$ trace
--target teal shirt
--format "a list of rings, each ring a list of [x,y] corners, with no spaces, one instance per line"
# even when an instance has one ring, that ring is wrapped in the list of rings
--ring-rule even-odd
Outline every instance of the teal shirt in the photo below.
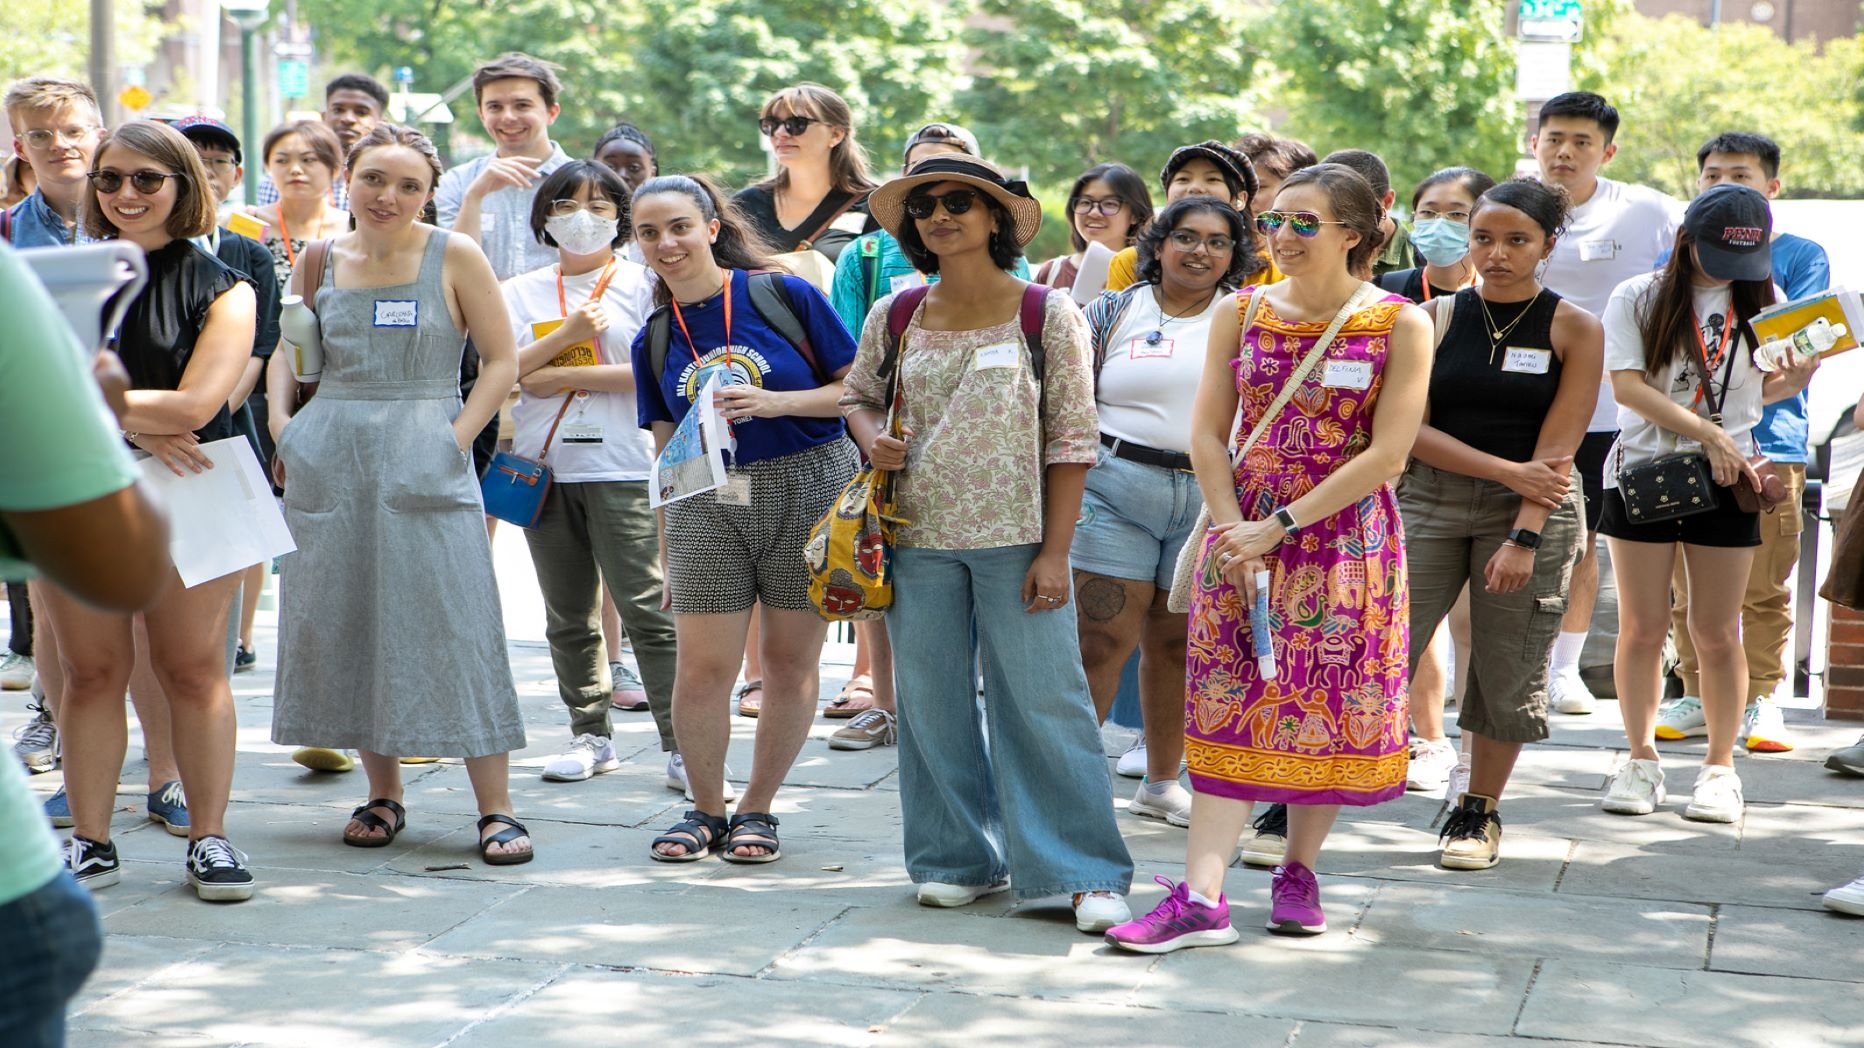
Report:
[[[32,271],[11,246],[0,243],[0,316],[7,320],[0,328],[0,450],[0,511],[32,511],[54,509],[95,500],[129,487],[141,476],[88,369],[87,358],[56,305]],[[0,579],[16,581],[32,575],[9,534],[0,525]],[[0,871],[5,869],[4,849],[0,849]]]
[[[836,263],[830,296],[834,310],[858,342],[862,327],[873,304],[881,298],[892,293],[894,278],[914,275],[916,270],[907,259],[895,238],[884,231],[862,235],[843,249]],[[1030,272],[1026,259],[1019,255],[1011,272],[1019,278],[1029,280]]]

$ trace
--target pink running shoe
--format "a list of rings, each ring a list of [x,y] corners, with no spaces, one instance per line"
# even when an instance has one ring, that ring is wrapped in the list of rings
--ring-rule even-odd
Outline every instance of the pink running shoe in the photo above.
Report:
[[[1191,946],[1226,945],[1237,941],[1239,934],[1230,922],[1226,898],[1220,895],[1215,906],[1205,906],[1190,900],[1188,885],[1182,881],[1175,885],[1167,878],[1155,876],[1155,881],[1168,888],[1170,892],[1159,905],[1144,917],[1118,925],[1108,930],[1105,937],[1111,945],[1135,952],[1150,954],[1160,954]]]
[[[1273,933],[1293,935],[1316,935],[1326,931],[1326,921],[1319,902],[1319,892],[1316,877],[1310,869],[1299,863],[1287,863],[1274,869],[1271,892],[1272,906],[1267,928]]]

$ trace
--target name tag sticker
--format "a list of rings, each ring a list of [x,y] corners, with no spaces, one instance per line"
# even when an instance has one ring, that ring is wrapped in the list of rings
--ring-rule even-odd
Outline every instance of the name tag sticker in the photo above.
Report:
[[[1010,342],[1005,342],[980,348],[976,351],[975,370],[1003,368],[1018,368],[1021,362],[1018,344]]]
[[[1593,240],[1579,243],[1581,261],[1609,260],[1615,257],[1618,245],[1612,240]]]
[[[1510,347],[1506,350],[1502,368],[1503,372],[1530,374],[1547,374],[1550,367],[1551,351],[1544,349],[1526,349]]]
[[[926,278],[918,272],[914,272],[890,277],[890,289],[892,293],[896,294],[914,287],[921,286],[926,283]]]
[[[1326,363],[1322,383],[1324,387],[1364,390],[1370,387],[1373,375],[1373,367],[1371,361],[1353,361],[1333,360]]]
[[[1173,356],[1175,341],[1169,338],[1161,338],[1154,343],[1149,343],[1145,337],[1134,337],[1129,344],[1129,358],[1134,359],[1168,359]]]
[[[418,300],[374,300],[373,325],[376,327],[418,327]]]
[[[565,445],[599,445],[603,443],[604,433],[602,425],[598,423],[577,424],[572,423],[561,425],[560,438]]]
[[[728,477],[724,485],[716,489],[717,502],[722,505],[749,506],[751,502],[751,482],[749,476],[742,474],[733,474]]]

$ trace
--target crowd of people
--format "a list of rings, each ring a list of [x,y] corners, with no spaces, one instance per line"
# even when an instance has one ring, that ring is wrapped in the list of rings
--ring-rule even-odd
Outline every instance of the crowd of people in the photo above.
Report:
[[[1502,861],[1503,796],[1523,745],[1549,737],[1549,713],[1589,714],[1597,703],[1578,671],[1607,537],[1620,601],[1614,679],[1630,751],[1601,798],[1604,812],[1649,816],[1668,802],[1657,740],[1708,736],[1682,817],[1725,824],[1744,811],[1733,749],[1791,749],[1774,693],[1791,682],[1789,576],[1797,555],[1814,355],[1758,366],[1753,315],[1830,282],[1823,250],[1772,228],[1782,157],[1763,134],[1729,131],[1701,145],[1699,195],[1688,203],[1604,177],[1620,116],[1596,93],[1562,94],[1538,112],[1533,178],[1451,167],[1420,180],[1403,219],[1385,163],[1363,147],[1328,154],[1264,133],[1175,149],[1153,185],[1125,163],[1095,165],[1068,190],[1069,253],[1029,264],[1042,206],[964,127],[931,122],[910,135],[895,177],[878,174],[843,98],[814,83],[777,91],[755,116],[776,174],[730,195],[704,174],[663,172],[650,135],[623,122],[578,159],[550,136],[567,92],[552,64],[512,52],[475,71],[472,97],[494,151],[448,170],[421,131],[387,121],[384,87],[359,73],[330,81],[323,116],[272,129],[257,155],[213,117],[103,125],[87,85],[43,77],[11,84],[4,104],[30,179],[0,225],[17,248],[125,240],[147,253],[150,277],[111,341],[129,376],[115,422],[123,447],[182,475],[213,467],[202,446],[241,433],[273,480],[297,551],[282,557],[273,738],[306,767],[367,778],[340,843],[382,848],[407,825],[401,764],[463,758],[477,801],[483,862],[527,863],[536,847],[510,802],[508,753],[527,745],[507,655],[480,479],[519,462],[547,461],[555,477],[526,530],[568,732],[542,778],[568,784],[616,769],[615,711],[649,711],[687,813],[649,846],[653,861],[771,863],[783,856],[774,800],[816,717],[825,616],[811,596],[803,545],[864,462],[895,475],[894,601],[885,618],[858,622],[856,675],[826,709],[836,750],[898,746],[905,865],[925,906],[960,907],[994,892],[1070,897],[1079,929],[1140,953],[1236,941],[1222,879],[1233,858],[1274,869],[1270,931],[1325,932],[1316,861],[1340,809],[1443,790],[1442,866],[1481,871]],[[34,716],[15,746],[28,771],[65,771],[43,814],[70,831],[61,881],[99,890],[123,875],[109,832],[131,696],[150,758],[148,815],[187,840],[186,878],[204,900],[249,899],[257,881],[226,822],[235,744],[230,675],[254,666],[253,619],[266,564],[187,588],[175,580],[133,614],[50,579],[8,587],[14,638],[0,683],[32,691]],[[1097,730],[1135,657],[1144,731],[1115,769],[1140,780],[1126,813],[1187,828],[1185,870],[1156,909],[1135,918],[1125,902],[1133,875]],[[680,425],[709,402],[731,434],[724,484],[659,506],[647,481]],[[1706,511],[1651,520],[1639,470],[1679,456],[1698,466]],[[281,300],[315,312],[322,375],[304,377],[280,340]],[[733,714],[757,718],[753,764],[740,792],[724,759]],[[1682,698],[1663,703],[1666,637],[1681,649]],[[1864,915],[1863,877],[1826,895],[1832,909]],[[250,161],[266,173],[251,205],[225,203]],[[1864,775],[1864,743],[1832,755],[1832,767]],[[1454,698],[1462,745],[1443,725]]]

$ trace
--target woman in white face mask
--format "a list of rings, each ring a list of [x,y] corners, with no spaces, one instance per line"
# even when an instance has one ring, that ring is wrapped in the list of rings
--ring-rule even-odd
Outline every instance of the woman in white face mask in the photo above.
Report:
[[[1375,281],[1384,290],[1402,295],[1417,303],[1427,303],[1434,297],[1445,297],[1477,282],[1476,269],[1469,260],[1470,217],[1478,198],[1497,183],[1490,176],[1469,167],[1453,167],[1436,171],[1420,182],[1411,200],[1413,223],[1409,236],[1419,258],[1425,261],[1424,266],[1385,273]]]
[[[618,766],[611,736],[611,653],[604,655],[600,619],[602,586],[609,590],[624,623],[665,751],[674,749],[671,707],[675,652],[673,620],[660,609],[662,587],[654,512],[649,508],[647,481],[653,456],[652,438],[638,427],[630,345],[654,306],[646,268],[614,253],[629,238],[629,188],[620,175],[599,162],[575,161],[558,168],[538,186],[530,220],[535,237],[559,250],[559,263],[513,277],[502,286],[517,338],[522,395],[513,412],[515,454],[545,460],[555,475],[537,524],[525,531],[546,609],[548,638],[561,698],[570,711],[572,743],[544,766],[544,780],[577,782]]]

